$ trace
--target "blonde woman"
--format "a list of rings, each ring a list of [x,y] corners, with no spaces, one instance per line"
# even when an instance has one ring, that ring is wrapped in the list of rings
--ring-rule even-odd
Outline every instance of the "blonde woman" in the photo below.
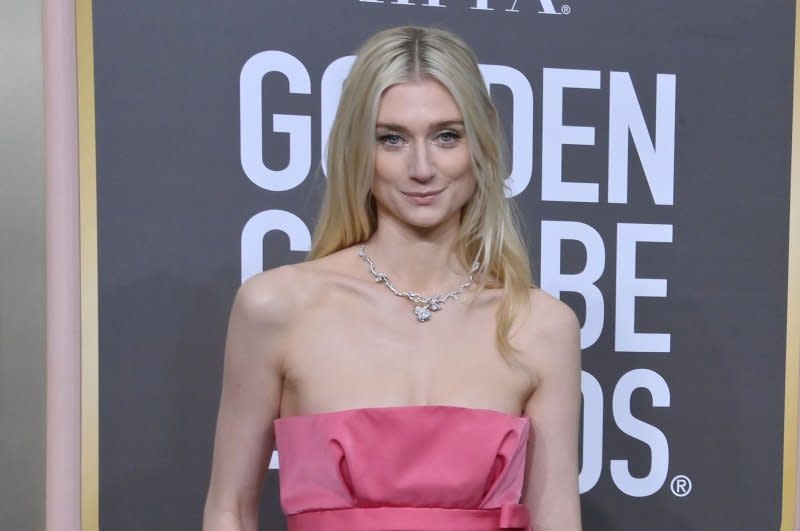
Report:
[[[580,387],[579,325],[570,308],[532,285],[527,255],[503,189],[506,170],[500,123],[471,50],[455,35],[435,28],[403,27],[380,32],[364,43],[346,81],[328,145],[328,186],[308,261],[258,274],[240,286],[229,321],[222,392],[204,526],[205,531],[255,531],[261,484],[275,442],[279,453],[281,500],[290,531],[412,530],[488,530],[580,531],[577,452]]]

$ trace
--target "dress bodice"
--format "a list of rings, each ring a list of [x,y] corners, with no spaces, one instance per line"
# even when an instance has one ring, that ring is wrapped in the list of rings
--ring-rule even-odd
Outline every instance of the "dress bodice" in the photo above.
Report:
[[[517,529],[529,531],[529,516],[526,507],[519,503],[523,484],[527,443],[531,420],[492,410],[433,405],[362,408],[326,413],[279,418],[274,421],[279,460],[280,496],[290,531],[419,530],[435,531]]]

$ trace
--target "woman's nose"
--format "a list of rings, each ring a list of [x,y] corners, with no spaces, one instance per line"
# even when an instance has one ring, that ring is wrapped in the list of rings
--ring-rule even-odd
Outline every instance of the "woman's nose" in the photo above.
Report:
[[[412,151],[410,165],[410,174],[411,178],[420,182],[426,182],[430,180],[434,177],[434,169],[429,151],[429,147],[426,142],[416,142]]]

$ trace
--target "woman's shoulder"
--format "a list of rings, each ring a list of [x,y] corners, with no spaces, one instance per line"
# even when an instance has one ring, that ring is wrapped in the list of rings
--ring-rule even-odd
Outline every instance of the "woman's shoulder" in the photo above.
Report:
[[[523,358],[533,366],[541,368],[548,366],[573,366],[579,363],[580,323],[575,313],[570,306],[540,288],[530,288],[529,293],[529,307],[519,318],[514,336],[516,340],[511,341],[518,346]]]
[[[327,256],[304,262],[277,267],[251,276],[238,289],[235,304],[239,304],[247,314],[253,318],[273,322],[289,322],[307,305],[318,299],[321,292],[346,276],[346,270],[341,265],[347,253],[340,251]]]
[[[278,324],[290,318],[296,303],[297,292],[292,288],[299,278],[295,266],[283,266],[255,274],[244,281],[237,290],[233,305],[233,312],[246,321],[261,325]]]
[[[519,308],[515,316],[516,328],[521,331],[528,330],[538,333],[546,332],[558,334],[565,331],[569,332],[578,326],[577,316],[570,306],[538,287],[528,288],[526,307]],[[497,308],[506,294],[501,287],[492,286],[488,288],[484,288],[478,296],[482,303]]]
[[[553,334],[557,336],[574,333],[579,327],[579,321],[573,309],[567,304],[538,287],[529,288],[529,306],[528,317],[540,333]]]

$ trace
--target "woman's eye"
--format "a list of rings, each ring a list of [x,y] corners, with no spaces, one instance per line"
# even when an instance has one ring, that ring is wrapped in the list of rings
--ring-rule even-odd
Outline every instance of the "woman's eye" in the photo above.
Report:
[[[379,141],[384,144],[390,146],[398,146],[402,143],[402,139],[400,135],[394,134],[386,134],[379,137]]]
[[[440,142],[446,145],[455,144],[461,137],[459,134],[453,131],[444,131],[439,134],[439,138]]]

